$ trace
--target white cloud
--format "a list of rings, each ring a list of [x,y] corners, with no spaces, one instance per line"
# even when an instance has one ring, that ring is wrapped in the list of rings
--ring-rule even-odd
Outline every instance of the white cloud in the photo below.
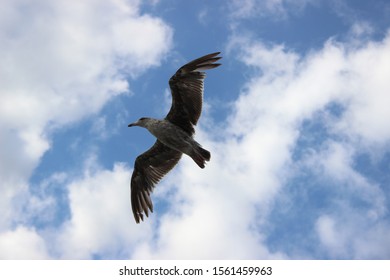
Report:
[[[325,210],[323,214],[318,217],[315,226],[316,233],[325,252],[331,258],[383,259],[390,257],[387,233],[390,229],[390,225],[387,219],[389,212],[384,186],[367,178],[362,174],[353,169],[355,154],[359,153],[358,147],[347,143],[339,143],[330,141],[316,154],[309,157],[305,163],[315,173],[317,178],[328,183],[326,187],[331,189],[335,195],[329,208]]]
[[[140,1],[110,1],[92,0],[80,2],[70,1],[51,1],[41,0],[32,2],[20,1],[2,1],[0,39],[0,53],[2,60],[0,67],[0,131],[2,144],[0,148],[0,179],[2,183],[0,203],[3,214],[0,219],[0,231],[6,228],[12,219],[9,213],[13,211],[13,199],[20,194],[28,192],[27,180],[43,155],[50,147],[50,132],[54,129],[79,120],[100,110],[105,103],[116,95],[128,92],[129,88],[125,75],[135,77],[150,67],[158,65],[161,59],[171,46],[172,30],[161,20],[139,11]]]
[[[340,212],[329,215],[325,214],[317,218],[315,229],[318,235],[320,241],[318,245],[324,249],[325,253],[328,257],[337,259],[341,258],[370,259],[388,259],[390,255],[390,249],[388,232],[390,228],[388,221],[384,220],[378,222],[374,222],[364,213],[357,213],[353,209],[349,209],[343,205],[343,207],[336,209]]]
[[[68,186],[70,203],[71,219],[63,224],[61,230],[61,234],[55,238],[57,255],[61,258],[91,258],[95,255],[105,256],[107,258],[130,258],[132,251],[131,247],[135,247],[140,239],[150,238],[151,233],[150,224],[146,223],[139,226],[134,223],[130,205],[129,183],[130,173],[123,164],[116,164],[112,171],[108,170],[104,170],[88,167],[85,176],[81,179],[70,182]]]
[[[360,37],[360,38],[365,36],[370,35],[374,32],[374,29],[372,25],[371,25],[367,22],[362,21],[358,21],[354,23],[351,28],[351,34],[356,37]]]
[[[0,234],[0,259],[46,259],[50,257],[46,249],[45,243],[41,236],[35,232],[35,230],[20,226],[14,230],[5,231]]]
[[[335,221],[330,217],[325,215],[320,217],[319,217],[316,224],[316,228],[318,232],[320,239],[321,243],[328,247],[336,255],[345,255],[346,252],[342,252],[345,247],[345,242],[346,242],[345,238],[338,229],[340,229],[340,225],[336,225]]]
[[[258,77],[254,77],[247,87],[255,93],[243,95],[237,104],[240,106],[240,102],[247,103],[256,110],[263,111],[267,110],[275,116],[295,121],[309,116],[332,102],[343,104],[345,110],[342,117],[335,124],[331,124],[338,132],[351,136],[357,136],[367,142],[379,142],[384,145],[390,138],[390,130],[386,124],[390,114],[386,107],[390,97],[388,93],[390,83],[386,76],[390,66],[385,62],[389,59],[390,36],[386,36],[382,42],[370,42],[356,49],[353,44],[351,49],[345,44],[332,41],[328,41],[322,50],[310,54],[303,59],[298,59],[296,54],[285,51],[281,46],[267,47],[258,43],[245,42],[249,46],[244,48],[242,59],[246,64],[261,68],[263,74]],[[242,108],[238,113],[243,112]]]
[[[347,193],[352,198],[355,196],[364,201],[370,206],[366,213],[371,219],[376,220],[386,215],[388,210],[386,206],[386,201],[384,192],[379,185],[366,178],[361,174],[353,169],[354,161],[354,155],[359,152],[356,147],[347,143],[340,143],[333,141],[329,141],[319,152],[305,159],[305,163],[308,167],[310,165],[312,170],[316,171],[317,174],[326,178],[326,180],[332,180],[338,183],[337,186],[339,188],[338,193],[343,194]]]
[[[373,43],[368,43],[366,47],[360,50],[351,52],[347,59],[348,65],[348,76],[345,80],[350,88],[348,92],[350,100],[344,117],[340,123],[340,130],[345,130],[354,135],[350,136],[357,136],[367,143],[378,144],[382,146],[389,142],[390,136],[390,130],[386,120],[390,118],[390,113],[386,106],[390,101],[390,96],[389,92],[390,82],[386,74],[390,70],[390,66],[387,62],[390,58],[390,35],[388,34],[383,42]]]

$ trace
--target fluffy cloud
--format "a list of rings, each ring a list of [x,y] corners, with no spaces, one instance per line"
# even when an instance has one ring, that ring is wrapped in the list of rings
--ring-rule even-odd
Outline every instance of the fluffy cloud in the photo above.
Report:
[[[317,209],[313,206],[312,211],[318,216],[310,231],[306,235],[317,234],[326,255],[333,258],[388,258],[390,251],[382,232],[390,230],[387,220],[389,213],[385,192],[386,186],[356,169],[356,156],[365,155],[377,162],[382,160],[388,150],[390,139],[390,130],[385,121],[390,118],[390,112],[385,108],[389,101],[390,83],[385,74],[390,70],[387,61],[390,54],[390,36],[388,35],[381,41],[355,42],[342,44],[332,40],[328,41],[322,50],[300,57],[281,46],[270,47],[258,42],[246,41],[241,56],[245,63],[260,70],[260,74],[254,76],[236,104],[236,113],[232,120],[231,131],[242,133],[244,140],[265,122],[268,129],[263,129],[263,137],[272,134],[272,129],[280,128],[284,131],[278,135],[283,139],[293,139],[283,143],[275,136],[275,145],[270,147],[275,154],[271,155],[255,153],[268,160],[285,151],[282,160],[288,168],[275,168],[280,179],[290,169],[292,178],[302,172],[314,177],[318,188],[324,188],[323,192],[333,195],[325,209]],[[304,123],[321,124],[322,135],[314,144],[306,139],[316,137],[303,129]],[[297,149],[304,156],[293,162],[289,162]],[[307,204],[305,191],[297,187],[295,191],[303,191],[299,203]],[[259,148],[252,144],[246,148],[254,151]],[[308,188],[314,187],[308,181],[304,186]],[[234,40],[233,45],[238,42],[242,43],[242,38]],[[307,141],[305,146],[299,143],[302,139]]]
[[[0,234],[0,259],[46,259],[50,257],[46,249],[46,245],[39,234],[36,233],[34,229],[26,228],[22,226],[13,230],[5,231]]]
[[[343,208],[338,207],[343,210],[338,213],[332,213],[332,215],[321,215],[316,221],[315,226],[315,230],[319,237],[319,247],[325,251],[328,257],[335,259],[343,258],[368,259],[388,259],[390,250],[388,233],[390,226],[386,220],[378,221],[374,221],[369,217],[363,213],[356,213],[347,207]]]
[[[55,238],[56,250],[57,256],[61,258],[75,258],[82,259],[103,256],[106,258],[129,258],[132,252],[131,248],[136,246],[140,239],[150,238],[151,231],[150,224],[145,223],[139,227],[134,223],[129,202],[129,183],[130,171],[123,165],[117,163],[111,171],[107,170],[88,168],[83,178],[73,181],[68,185],[71,215],[71,219],[62,225],[61,234]]]
[[[11,212],[15,211],[15,197],[28,191],[27,180],[43,155],[50,147],[50,134],[52,130],[81,119],[100,110],[105,103],[115,96],[129,91],[129,85],[125,75],[135,77],[148,68],[159,64],[161,59],[171,46],[172,30],[162,20],[140,12],[140,1],[107,1],[93,0],[80,2],[60,1],[53,2],[42,0],[33,2],[25,1],[2,1],[0,39],[1,43],[0,50],[2,61],[0,68],[0,131],[2,143],[0,147],[0,180],[2,184],[0,192],[0,203],[3,214],[0,219],[0,230],[6,228],[11,221]]]

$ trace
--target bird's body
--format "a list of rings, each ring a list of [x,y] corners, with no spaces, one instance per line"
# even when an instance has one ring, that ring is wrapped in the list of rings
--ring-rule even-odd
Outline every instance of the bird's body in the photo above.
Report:
[[[172,96],[172,105],[170,110],[166,117],[162,120],[151,118],[141,118],[136,122],[128,125],[131,126],[138,126],[146,128],[149,132],[157,138],[155,144],[147,151],[137,157],[135,162],[133,174],[131,180],[131,200],[134,217],[138,224],[143,218],[144,213],[147,217],[149,209],[153,213],[153,206],[150,195],[156,183],[177,164],[183,153],[191,157],[199,167],[204,168],[205,162],[210,160],[210,152],[202,148],[200,144],[194,140],[194,126],[196,125],[201,113],[203,97],[203,81],[205,77],[203,70],[211,69],[221,65],[215,62],[221,58],[216,56],[220,53],[213,53],[194,60],[181,67],[169,80]]]
[[[204,161],[208,161],[210,158],[210,154],[207,150],[203,149],[199,143],[195,141],[193,137],[182,129],[169,121],[165,119],[162,120],[150,118],[143,118],[136,124],[145,128],[153,135],[163,144],[172,149],[185,154],[193,158],[195,162],[200,166],[198,167],[204,168]]]

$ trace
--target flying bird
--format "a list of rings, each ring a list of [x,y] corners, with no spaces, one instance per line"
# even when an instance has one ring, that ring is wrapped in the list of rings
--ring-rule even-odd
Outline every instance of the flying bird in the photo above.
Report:
[[[179,68],[175,74],[170,78],[169,82],[172,98],[172,104],[170,110],[164,119],[157,119],[144,117],[135,122],[128,125],[129,127],[138,126],[145,128],[158,139],[151,148],[136,158],[134,166],[134,170],[131,179],[131,201],[132,209],[136,223],[144,220],[144,213],[148,218],[149,212],[153,212],[153,204],[150,196],[155,186],[179,161],[183,153],[191,157],[200,168],[205,168],[205,162],[210,160],[210,152],[201,147],[199,143],[194,140],[195,127],[201,114],[203,98],[203,94],[205,73],[204,70],[212,69],[222,65],[216,62],[222,58],[217,56],[221,53],[217,52],[206,55],[192,61]]]

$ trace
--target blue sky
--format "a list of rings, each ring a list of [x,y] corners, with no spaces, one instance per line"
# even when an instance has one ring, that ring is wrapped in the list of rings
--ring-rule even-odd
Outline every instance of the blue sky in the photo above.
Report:
[[[0,53],[3,60],[0,66],[0,209],[0,259],[390,259],[390,128],[388,124],[390,97],[390,3],[383,1],[306,0],[182,1],[175,0],[117,1],[5,1],[0,12]],[[170,107],[169,78],[183,64],[195,58],[216,51],[222,51],[222,67],[207,72],[204,98],[205,104],[195,137],[212,155],[210,163],[202,171],[187,156],[159,183],[152,196],[156,210],[145,222],[136,225],[131,214],[129,183],[135,157],[153,145],[154,138],[144,129],[127,128],[127,124],[144,116],[163,118]]]

